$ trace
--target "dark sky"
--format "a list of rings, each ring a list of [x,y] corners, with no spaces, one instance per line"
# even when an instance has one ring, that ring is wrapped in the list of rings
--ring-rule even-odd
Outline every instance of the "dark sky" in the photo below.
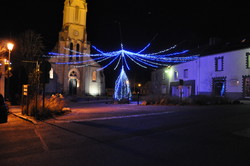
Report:
[[[88,39],[92,44],[105,51],[111,51],[120,49],[120,42],[123,42],[125,49],[135,51],[140,50],[149,42],[154,38],[152,42],[152,47],[148,50],[156,51],[164,49],[176,44],[183,43],[183,41],[191,41],[196,44],[202,44],[208,42],[209,37],[219,37],[227,41],[234,40],[240,40],[249,36],[250,26],[249,22],[250,16],[249,3],[245,0],[229,1],[231,0],[202,0],[198,1],[194,0],[190,1],[172,0],[174,1],[164,0],[128,0],[124,1],[114,0],[87,0],[88,4],[87,29],[88,35]],[[14,37],[27,29],[31,29],[43,35],[48,51],[54,46],[57,40],[59,32],[62,26],[62,16],[64,0],[1,0],[0,7],[1,22],[0,27],[0,38],[7,37]]]
[[[182,1],[178,0],[171,1],[157,0],[128,0],[124,1],[114,0],[87,0],[88,4],[88,13],[87,22],[88,40],[93,44],[105,50],[110,50],[119,49],[121,38],[126,49],[139,49],[145,46],[157,33],[157,37],[153,40],[152,44],[160,48],[165,48],[171,45],[177,44],[184,40],[192,40],[198,43],[207,41],[209,37],[221,37],[225,39],[230,39],[247,36],[250,28],[249,19],[250,13],[249,11],[250,3],[239,0],[234,2],[230,1],[218,0]],[[0,37],[9,36],[14,36],[27,29],[32,29],[43,35],[49,46],[53,46],[57,40],[58,34],[62,25],[62,13],[65,0],[1,0],[0,7],[1,22],[0,31]],[[122,37],[120,36],[118,23],[120,23]]]

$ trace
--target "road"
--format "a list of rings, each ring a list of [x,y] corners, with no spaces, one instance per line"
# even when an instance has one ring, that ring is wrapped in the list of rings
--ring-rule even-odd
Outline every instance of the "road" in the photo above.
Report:
[[[189,165],[196,166],[220,166],[224,165],[228,166],[235,165],[245,166],[250,166],[250,105],[205,106],[147,106],[125,105],[91,104],[93,105],[73,106],[72,113],[52,119],[39,122],[35,125],[10,114],[8,123],[4,124],[0,124],[0,165],[26,165],[54,165],[77,165],[98,166],[102,165],[115,166],[151,165],[158,166],[184,166]]]

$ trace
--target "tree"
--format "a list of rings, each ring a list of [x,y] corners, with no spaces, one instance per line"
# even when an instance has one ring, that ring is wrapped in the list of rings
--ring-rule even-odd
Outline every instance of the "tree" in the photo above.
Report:
[[[0,56],[1,56],[6,52],[8,51],[6,46],[6,42],[5,41],[1,41],[0,39]]]
[[[18,37],[16,42],[15,49],[15,54],[13,54],[13,63],[18,66],[21,65],[21,67],[24,63],[25,68],[27,71],[27,73],[29,73],[34,70],[35,66],[35,62],[32,66],[29,62],[28,64],[28,61],[38,61],[43,54],[45,48],[41,34],[38,34],[31,30],[27,30]]]
[[[33,72],[36,72],[36,67],[37,63],[36,62],[40,60],[40,59],[43,54],[45,47],[44,45],[42,35],[38,34],[31,30],[28,30],[18,36],[15,41],[15,49],[13,53],[12,52],[11,63],[12,61],[14,71],[13,72],[13,76],[11,79],[13,88],[17,88],[12,90],[16,91],[13,93],[13,95],[17,93],[21,96],[22,89],[22,85],[28,83],[32,85],[32,86],[36,84],[36,74]],[[36,85],[35,87],[31,87],[30,89],[36,89]]]

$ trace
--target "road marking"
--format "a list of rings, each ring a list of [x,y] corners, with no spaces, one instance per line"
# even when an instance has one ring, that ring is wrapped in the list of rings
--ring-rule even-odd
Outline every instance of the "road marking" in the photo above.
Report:
[[[130,115],[119,116],[103,117],[96,118],[84,119],[71,120],[67,121],[60,121],[59,119],[59,122],[80,122],[93,121],[108,120],[116,119],[129,118],[143,117],[150,116],[160,115],[167,114],[174,112],[175,111],[167,111],[169,112],[165,112],[151,113],[142,114]]]
[[[37,129],[33,130],[35,131],[35,133],[39,138],[41,142],[42,146],[45,151],[48,151],[49,149],[43,138],[39,132],[38,133]]]

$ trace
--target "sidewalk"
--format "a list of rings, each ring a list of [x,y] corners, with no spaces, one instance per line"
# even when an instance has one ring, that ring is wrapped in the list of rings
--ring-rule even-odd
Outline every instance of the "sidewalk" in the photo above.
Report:
[[[36,119],[34,117],[28,116],[22,114],[21,106],[9,106],[9,112],[15,116],[30,122],[36,125],[38,123]]]

